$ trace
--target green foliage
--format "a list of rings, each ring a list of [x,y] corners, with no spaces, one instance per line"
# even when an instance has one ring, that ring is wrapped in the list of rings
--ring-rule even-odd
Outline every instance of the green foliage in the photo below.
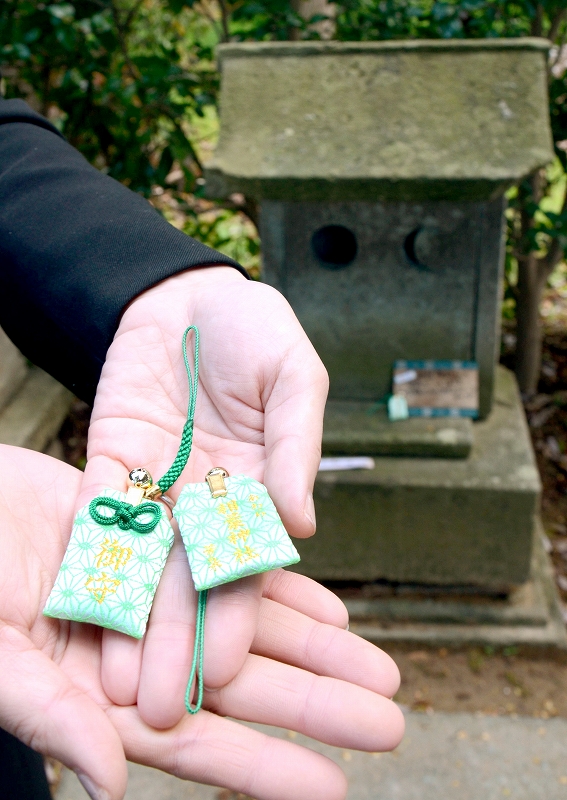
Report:
[[[291,3],[286,0],[248,0],[248,2],[234,4],[230,19],[230,33],[231,39],[240,41],[249,40],[287,40],[295,35],[304,33],[306,29],[306,22],[293,8]]]
[[[0,56],[6,97],[23,96],[57,124],[68,139],[93,163],[138,192],[148,195],[153,184],[162,184],[175,161],[184,170],[187,188],[193,188],[200,173],[200,163],[186,131],[191,115],[202,115],[204,107],[214,104],[218,85],[218,76],[213,63],[214,38],[191,12],[176,16],[169,3],[110,0],[76,0],[72,3],[38,3],[27,0],[4,0],[0,6]]]
[[[199,138],[214,139],[215,123],[209,112],[216,107],[219,77],[214,60],[214,46],[229,35],[224,27],[230,17],[233,38],[287,38],[291,29],[303,30],[307,23],[282,0],[219,6],[191,0],[77,0],[67,3],[38,3],[31,0],[2,0],[0,7],[0,63],[3,93],[7,98],[22,97],[53,122],[64,135],[94,165],[148,198],[156,187],[167,187],[167,195],[185,219],[183,229],[203,242],[239,260],[254,276],[258,275],[259,241],[256,229],[243,213],[230,208],[197,210],[193,197],[202,195],[203,185]],[[168,205],[155,202],[156,206],[169,218]]]
[[[260,247],[257,232],[252,223],[241,213],[222,208],[214,211],[189,215],[183,227],[184,232],[213,248],[236,260],[245,267],[253,278],[259,278],[259,257]]]
[[[477,38],[530,35],[531,20],[535,13],[535,4],[523,2],[507,2],[500,0],[469,0],[437,2],[429,0],[343,0],[341,13],[337,16],[337,38],[350,41],[419,38]]]

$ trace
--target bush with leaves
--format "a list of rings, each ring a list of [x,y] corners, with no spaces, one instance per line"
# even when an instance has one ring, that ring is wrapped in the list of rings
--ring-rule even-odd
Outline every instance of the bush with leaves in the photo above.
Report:
[[[186,189],[192,189],[201,173],[201,164],[188,132],[191,116],[203,115],[205,107],[214,104],[218,85],[218,75],[214,66],[213,49],[216,41],[207,24],[199,24],[199,17],[187,10],[180,16],[165,2],[121,2],[117,0],[77,0],[72,3],[39,3],[28,0],[3,0],[0,9],[0,56],[2,60],[5,97],[23,96],[56,124],[71,143],[94,164],[138,192],[149,195],[154,184],[163,184],[175,161],[185,174]]]
[[[0,58],[3,94],[7,97],[22,97],[51,120],[91,163],[152,201],[161,210],[171,209],[171,202],[182,211],[184,230],[213,247],[240,258],[257,275],[259,241],[256,231],[238,208],[211,210],[211,204],[205,204],[206,215],[201,220],[199,198],[203,192],[202,165],[195,125],[201,118],[207,133],[211,126],[207,123],[215,106],[219,82],[213,51],[219,39],[216,21],[208,17],[204,8],[194,11],[190,4],[171,0],[76,0],[71,3],[38,3],[27,0],[4,0],[0,7]],[[156,202],[156,187],[167,187],[170,205]]]

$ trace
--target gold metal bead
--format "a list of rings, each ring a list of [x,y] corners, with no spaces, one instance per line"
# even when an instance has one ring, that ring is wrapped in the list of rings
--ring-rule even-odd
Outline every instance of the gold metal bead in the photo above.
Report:
[[[129,479],[136,487],[145,489],[153,485],[153,481],[152,477],[149,472],[149,471],[142,467],[139,467],[132,470],[129,474]]]

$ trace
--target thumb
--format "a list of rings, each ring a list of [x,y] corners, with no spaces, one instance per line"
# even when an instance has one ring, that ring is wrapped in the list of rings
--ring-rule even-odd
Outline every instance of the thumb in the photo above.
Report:
[[[37,751],[53,756],[75,771],[89,795],[95,800],[122,800],[127,782],[127,768],[120,738],[104,712],[96,703],[74,685],[58,666],[32,644],[29,638],[11,626],[1,623],[0,629],[0,726]]]
[[[320,462],[324,410],[328,389],[328,379],[326,370],[306,336],[304,345],[288,357],[273,388],[265,407],[265,443],[267,456],[264,481],[289,534],[303,539],[315,533],[315,513],[313,503],[312,490]]]

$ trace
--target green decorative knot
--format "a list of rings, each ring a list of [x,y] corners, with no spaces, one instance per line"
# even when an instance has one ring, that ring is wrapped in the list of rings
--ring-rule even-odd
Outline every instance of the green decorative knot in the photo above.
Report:
[[[116,524],[123,531],[131,530],[141,534],[149,533],[155,529],[161,518],[161,508],[154,503],[147,502],[136,506],[126,502],[110,497],[101,496],[92,500],[89,506],[90,515],[95,522],[108,526]],[[149,522],[138,522],[137,517],[148,514],[152,517]],[[98,509],[102,507],[116,512],[109,516],[100,513]]]

